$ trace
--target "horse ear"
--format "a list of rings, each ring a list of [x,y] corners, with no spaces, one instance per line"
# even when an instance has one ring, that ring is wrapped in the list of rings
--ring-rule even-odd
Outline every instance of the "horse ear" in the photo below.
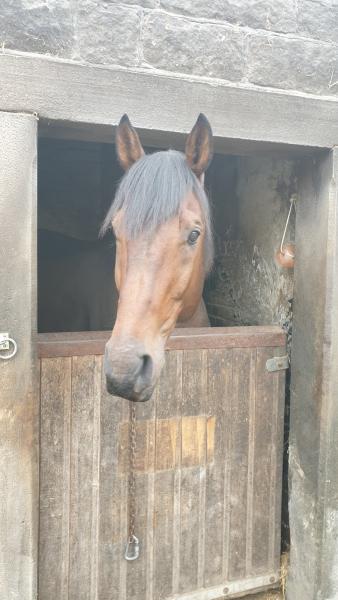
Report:
[[[202,175],[208,167],[211,161],[213,154],[213,143],[212,130],[208,120],[204,114],[200,113],[200,114],[192,130],[187,139],[186,143],[185,152],[187,161],[190,167],[199,179]]]
[[[128,117],[125,113],[121,119],[117,128],[116,135],[116,142],[117,156],[120,163],[124,170],[128,170],[136,161],[145,154],[138,135],[136,131],[132,126]]]

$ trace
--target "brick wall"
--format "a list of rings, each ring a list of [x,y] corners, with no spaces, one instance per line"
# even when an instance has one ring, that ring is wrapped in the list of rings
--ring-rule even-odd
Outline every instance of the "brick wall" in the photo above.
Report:
[[[179,75],[212,78],[246,85],[263,86],[326,95],[338,95],[338,0],[134,0],[126,0],[122,3],[114,0],[80,0],[76,3],[71,0],[10,0],[0,5],[0,44],[3,49],[35,52],[57,56],[64,59],[99,65],[115,65],[172,73]]]

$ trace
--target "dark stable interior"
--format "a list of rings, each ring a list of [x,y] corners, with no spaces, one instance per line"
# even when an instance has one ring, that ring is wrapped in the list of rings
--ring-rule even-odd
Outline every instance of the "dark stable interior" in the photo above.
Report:
[[[109,233],[101,240],[99,234],[100,227],[114,196],[114,191],[123,173],[117,161],[113,144],[42,138],[39,143],[38,187],[38,331],[42,332],[111,330],[115,318],[116,294],[113,277],[115,252],[113,235]],[[204,297],[212,326],[281,324],[288,331],[291,326],[293,280],[292,272],[282,271],[275,264],[274,255],[279,243],[288,209],[288,199],[294,188],[293,161],[260,157],[241,157],[216,153],[206,174],[205,183],[211,207],[215,245],[215,259],[214,266],[205,283]],[[147,153],[158,149],[146,148]]]
[[[38,212],[38,332],[107,330],[112,328],[115,317],[116,296],[113,278],[115,248],[113,235],[109,233],[100,239],[99,230],[106,213],[113,200],[115,188],[123,174],[116,158],[114,145],[50,139],[40,139],[39,148],[38,195],[39,199]],[[235,233],[237,204],[232,200],[235,194],[236,176],[235,162],[233,158],[220,155],[215,155],[206,177],[206,186],[212,198],[212,210],[215,233],[220,239],[231,238]],[[212,323],[217,325],[217,319],[211,316]],[[160,150],[147,148],[147,152]],[[224,202],[224,190],[228,190]]]

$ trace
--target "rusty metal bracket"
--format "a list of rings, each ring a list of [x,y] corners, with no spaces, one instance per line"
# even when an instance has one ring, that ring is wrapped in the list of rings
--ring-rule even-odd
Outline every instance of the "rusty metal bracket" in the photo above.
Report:
[[[268,372],[273,372],[278,371],[285,370],[289,368],[289,358],[286,354],[285,356],[277,356],[267,360],[266,363],[266,368]]]

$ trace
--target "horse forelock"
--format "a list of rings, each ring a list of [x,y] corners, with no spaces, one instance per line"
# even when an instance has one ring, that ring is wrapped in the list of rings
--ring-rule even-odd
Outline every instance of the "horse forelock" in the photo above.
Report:
[[[111,227],[111,223],[118,211],[123,210],[123,230],[128,239],[134,239],[143,233],[156,231],[159,226],[179,214],[181,206],[188,194],[192,192],[198,200],[201,207],[206,227],[205,246],[205,268],[207,272],[211,268],[213,259],[213,245],[209,204],[206,194],[203,187],[186,162],[184,154],[172,150],[146,155],[140,159],[126,172],[119,185],[113,202],[107,214],[101,230],[103,234]]]

